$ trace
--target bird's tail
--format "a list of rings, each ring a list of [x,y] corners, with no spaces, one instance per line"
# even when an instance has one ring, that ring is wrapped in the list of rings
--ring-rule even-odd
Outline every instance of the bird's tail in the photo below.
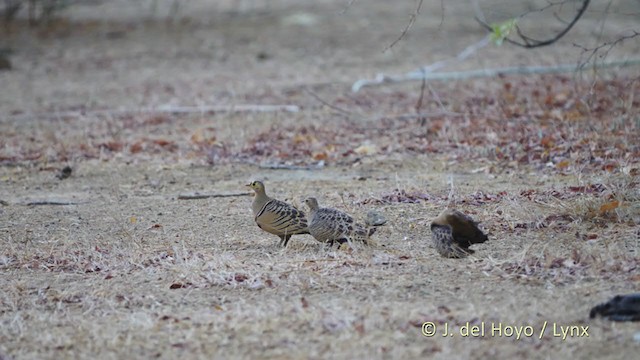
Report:
[[[368,236],[372,236],[377,230],[377,227],[372,227],[368,229]]]

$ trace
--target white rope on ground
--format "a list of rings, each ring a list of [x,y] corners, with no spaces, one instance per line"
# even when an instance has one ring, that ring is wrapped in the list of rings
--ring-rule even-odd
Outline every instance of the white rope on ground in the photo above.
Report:
[[[355,82],[352,86],[352,91],[357,92],[363,87],[392,83],[396,83],[412,81],[421,81],[424,79],[428,81],[437,81],[460,80],[475,78],[490,77],[494,77],[500,75],[511,75],[515,74],[522,75],[539,74],[566,73],[582,70],[575,64],[563,64],[554,66],[524,66],[476,70],[457,72],[426,73],[418,72],[412,72],[399,76],[388,76],[380,73],[374,80],[361,79]],[[640,65],[640,59],[632,59],[624,61],[617,61],[601,64],[596,67],[597,69],[618,68],[636,66]]]

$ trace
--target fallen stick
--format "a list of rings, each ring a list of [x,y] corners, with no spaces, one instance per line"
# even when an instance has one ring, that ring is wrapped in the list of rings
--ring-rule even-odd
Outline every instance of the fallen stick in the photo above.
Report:
[[[30,206],[58,206],[73,205],[77,205],[86,203],[88,202],[78,202],[59,200],[36,200],[34,201],[27,202],[23,205]]]
[[[581,70],[574,64],[563,64],[555,66],[544,66],[514,67],[487,69],[457,72],[426,73],[421,71],[417,71],[398,76],[391,76],[380,74],[373,80],[362,79],[355,82],[352,86],[352,91],[357,92],[363,87],[383,84],[425,80],[430,81],[439,81],[464,80],[473,78],[494,77],[500,75],[511,75],[516,74],[520,75],[541,74],[562,73],[573,72]],[[634,60],[612,62],[599,65],[597,68],[601,69],[619,67],[627,67],[640,65],[640,59],[632,59]]]
[[[248,192],[244,192],[242,193],[238,193],[216,194],[201,194],[197,193],[189,194],[182,194],[178,195],[178,199],[181,200],[194,200],[210,198],[214,198],[235,197],[248,196],[252,194],[253,193]]]
[[[406,120],[410,120],[423,118],[442,117],[446,116],[449,117],[453,117],[464,116],[464,114],[460,113],[444,111],[439,112],[423,113],[405,114],[385,116],[380,117],[377,119],[389,119]]]
[[[320,169],[324,167],[324,161],[322,160],[315,165],[302,166],[304,165],[292,165],[273,163],[262,163],[257,166],[262,169],[285,170],[315,170]]]
[[[280,111],[287,112],[300,112],[300,107],[296,105],[268,105],[246,104],[238,104],[234,105],[220,105],[198,106],[166,106],[131,109],[112,109],[98,110],[53,112],[36,114],[19,114],[7,117],[5,118],[14,120],[27,119],[54,119],[71,117],[92,116],[119,116],[138,113],[153,114],[170,114],[175,115],[182,114],[223,112],[226,113],[251,112],[276,112]]]

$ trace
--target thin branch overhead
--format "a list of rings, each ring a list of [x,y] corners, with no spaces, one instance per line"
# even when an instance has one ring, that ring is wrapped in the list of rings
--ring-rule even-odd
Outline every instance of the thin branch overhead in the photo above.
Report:
[[[516,32],[521,41],[514,40],[507,37],[503,40],[511,44],[525,48],[534,48],[546,46],[553,44],[566,35],[583,15],[590,4],[590,0],[582,0],[582,6],[579,7],[575,15],[571,21],[567,22],[564,28],[554,36],[545,40],[540,40],[534,39],[524,34],[522,30],[516,25]],[[484,15],[477,4],[475,5],[476,14],[475,18],[478,23],[491,33],[494,31],[493,27],[486,22]],[[542,12],[542,10],[552,6],[560,5],[562,3],[551,3],[542,9],[537,10]],[[524,14],[518,17],[522,18],[528,14]]]
[[[611,49],[623,42],[640,36],[640,32],[633,30],[629,34],[625,35],[619,37],[613,41],[603,43],[593,48],[587,48],[581,45],[577,44],[572,44],[576,47],[580,48],[583,52],[582,57],[587,56],[584,58],[580,61],[578,66],[582,68],[586,67],[593,59],[595,56],[603,51],[606,53],[602,56],[604,59]]]
[[[311,90],[309,89],[305,89],[305,91],[315,99],[324,105],[346,116],[352,116],[355,115],[351,112],[334,105],[323,99],[317,94]]]
[[[415,11],[410,15],[410,17],[409,21],[401,33],[398,38],[397,38],[388,46],[382,51],[385,52],[392,48],[394,46],[407,35],[408,32],[414,24],[420,12],[423,2],[423,0],[418,0],[417,3]]]

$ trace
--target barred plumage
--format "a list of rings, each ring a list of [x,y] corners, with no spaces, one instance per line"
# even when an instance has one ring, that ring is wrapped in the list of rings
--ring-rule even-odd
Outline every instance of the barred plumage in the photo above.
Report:
[[[440,255],[447,258],[462,258],[475,252],[468,248],[473,244],[482,243],[488,240],[487,235],[482,232],[478,227],[478,223],[468,216],[456,210],[448,209],[439,215],[431,224],[432,238],[435,248]]]
[[[348,241],[359,241],[367,244],[371,242],[369,238],[376,231],[375,227],[368,229],[358,223],[349,215],[339,210],[328,208],[320,208],[315,198],[308,198],[305,202],[310,209],[309,216],[309,232],[315,239],[321,242],[325,242],[331,245],[336,241],[341,244]]]
[[[254,181],[248,185],[255,191],[255,197],[252,206],[255,221],[260,228],[265,231],[280,237],[280,246],[287,246],[288,242],[292,235],[303,234],[309,234],[306,217],[304,213],[288,203],[272,198],[266,195],[264,184],[259,181]]]

